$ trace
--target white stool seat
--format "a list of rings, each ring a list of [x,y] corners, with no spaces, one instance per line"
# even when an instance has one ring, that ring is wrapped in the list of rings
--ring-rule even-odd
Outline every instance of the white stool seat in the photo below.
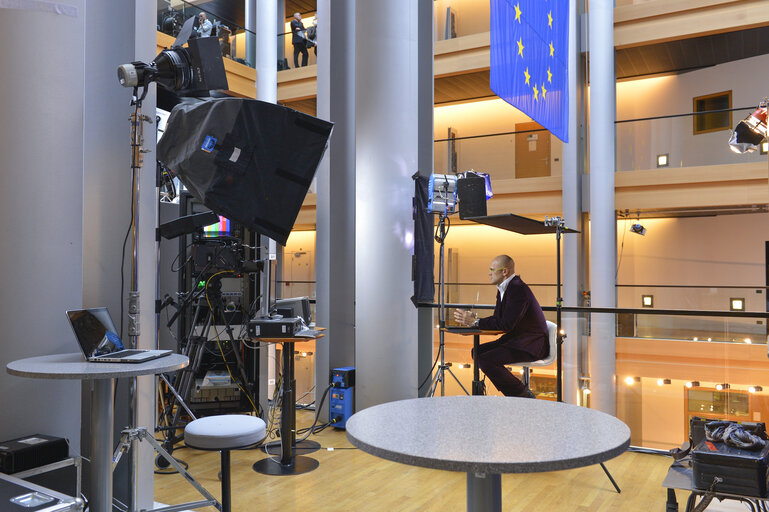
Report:
[[[262,419],[252,416],[235,414],[204,417],[190,422],[185,428],[185,444],[193,448],[205,450],[227,450],[251,446],[263,440],[266,436],[266,424]]]
[[[557,353],[556,339],[557,329],[557,324],[546,320],[548,331],[549,349],[549,353],[546,358],[536,361],[521,363],[521,366],[527,367],[536,366],[547,366],[551,364],[555,361]]]

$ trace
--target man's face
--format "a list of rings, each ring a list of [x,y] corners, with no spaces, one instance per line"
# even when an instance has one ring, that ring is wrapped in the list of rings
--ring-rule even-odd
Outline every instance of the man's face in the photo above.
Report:
[[[495,259],[491,262],[489,270],[489,276],[491,284],[498,285],[502,283],[506,279],[507,275],[504,268],[499,261]]]
[[[204,22],[206,19],[206,15],[203,13],[201,13],[199,17],[200,21],[200,22]]]

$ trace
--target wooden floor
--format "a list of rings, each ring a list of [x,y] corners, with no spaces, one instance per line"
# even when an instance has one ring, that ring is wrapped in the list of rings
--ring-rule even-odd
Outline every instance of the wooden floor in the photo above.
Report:
[[[465,473],[431,470],[385,461],[353,448],[342,430],[327,430],[309,438],[321,443],[321,450],[309,455],[321,463],[313,472],[294,476],[265,476],[252,471],[252,464],[265,456],[262,450],[241,450],[232,453],[232,481],[233,511],[278,512],[304,511],[319,512],[347,512],[465,511],[466,507]],[[502,510],[507,511],[531,511],[554,512],[561,511],[594,512],[605,511],[642,512],[665,511],[666,490],[660,487],[672,459],[658,455],[627,453],[604,463],[623,491],[617,494],[599,465],[567,471],[532,474],[502,474]],[[215,452],[205,452],[178,447],[173,455],[188,462],[190,473],[216,497],[220,498],[219,455]],[[201,499],[197,491],[178,474],[155,476],[155,500],[162,503],[175,504]],[[309,412],[298,411],[297,415],[300,426],[311,421]],[[200,510],[216,510],[211,507]]]

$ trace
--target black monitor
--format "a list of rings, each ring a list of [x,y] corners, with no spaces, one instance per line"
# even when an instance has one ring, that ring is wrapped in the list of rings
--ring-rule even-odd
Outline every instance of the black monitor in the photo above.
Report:
[[[306,296],[302,297],[289,298],[281,299],[277,299],[275,303],[275,308],[280,314],[281,310],[286,312],[291,311],[291,313],[283,316],[294,317],[300,317],[304,319],[306,325],[310,325],[312,318],[310,307],[309,297]]]

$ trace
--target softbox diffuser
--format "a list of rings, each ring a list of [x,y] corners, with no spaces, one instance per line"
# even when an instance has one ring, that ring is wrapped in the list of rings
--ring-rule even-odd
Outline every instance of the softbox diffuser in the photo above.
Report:
[[[175,173],[194,196],[214,212],[244,225],[285,245],[328,142],[333,124],[279,105],[248,99],[228,98],[203,100],[196,103],[181,103],[172,110],[163,136],[157,146],[157,157],[160,164]]]

